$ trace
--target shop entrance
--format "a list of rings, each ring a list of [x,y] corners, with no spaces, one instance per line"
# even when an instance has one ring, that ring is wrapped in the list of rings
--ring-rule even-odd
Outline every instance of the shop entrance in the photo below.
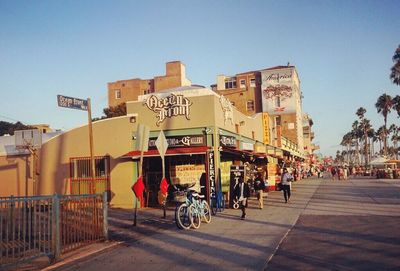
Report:
[[[186,184],[190,184],[195,183],[194,190],[204,193],[206,192],[200,190],[200,186],[206,186],[205,179],[201,185],[200,181],[202,174],[206,172],[206,154],[189,154],[187,155],[181,155],[165,156],[165,168],[166,172],[165,175],[169,184],[168,201],[171,202],[173,195],[174,188],[173,185]],[[156,157],[145,157],[143,163],[143,173],[146,190],[145,195],[145,207],[159,207],[157,195],[162,177],[162,159],[158,156]]]

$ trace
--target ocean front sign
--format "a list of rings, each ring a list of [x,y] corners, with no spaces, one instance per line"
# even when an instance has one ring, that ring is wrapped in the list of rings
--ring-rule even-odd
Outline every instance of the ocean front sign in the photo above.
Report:
[[[189,99],[184,97],[183,95],[178,95],[172,94],[166,97],[162,98],[155,95],[152,95],[146,100],[145,105],[151,110],[157,114],[157,119],[156,125],[159,126],[165,119],[170,118],[177,116],[185,116],[187,120],[190,120],[190,107],[192,104]]]

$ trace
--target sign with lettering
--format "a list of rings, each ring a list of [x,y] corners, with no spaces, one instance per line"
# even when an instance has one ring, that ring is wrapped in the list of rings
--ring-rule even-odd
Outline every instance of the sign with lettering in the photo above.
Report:
[[[61,95],[57,95],[58,106],[63,107],[74,109],[82,110],[87,111],[88,104],[87,100],[80,99],[66,96]]]
[[[220,135],[220,145],[224,147],[227,147],[236,148],[236,142],[237,142],[235,137],[231,136]]]
[[[151,95],[145,102],[145,105],[151,110],[157,114],[157,119],[156,125],[159,126],[166,118],[170,118],[178,116],[184,116],[188,120],[190,120],[190,107],[192,104],[190,100],[182,95],[171,94],[169,96],[162,98],[155,95]]]
[[[209,187],[210,187],[209,191],[209,195],[210,199],[216,196],[216,184],[215,179],[216,175],[215,168],[215,160],[214,153],[215,152],[212,151],[208,152],[208,173]]]
[[[205,135],[189,135],[187,136],[178,136],[166,137],[167,145],[168,143],[168,148],[186,147],[205,146],[206,144]],[[153,138],[149,140],[149,148],[155,148],[156,146],[156,140],[157,139]]]
[[[234,194],[234,189],[237,184],[238,184],[240,179],[243,179],[244,181],[245,175],[245,167],[243,166],[231,165],[230,170],[230,195],[232,195],[230,198],[230,203],[229,201],[230,208],[233,208],[234,203],[234,199],[235,200],[233,196]]]
[[[270,133],[269,128],[270,130],[269,123],[269,117],[268,113],[264,113],[262,114],[263,124],[263,143],[266,144],[270,144]]]

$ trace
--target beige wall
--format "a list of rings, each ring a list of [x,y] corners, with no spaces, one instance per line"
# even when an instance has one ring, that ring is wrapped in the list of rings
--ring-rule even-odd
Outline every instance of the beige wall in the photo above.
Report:
[[[209,89],[210,95],[204,96],[192,96],[184,94],[185,97],[189,99],[192,104],[190,107],[190,120],[187,120],[185,116],[178,116],[170,118],[166,118],[159,126],[156,125],[157,119],[157,113],[153,112],[145,105],[144,101],[128,102],[127,105],[127,114],[138,114],[138,123],[147,124],[150,128],[150,130],[160,130],[179,129],[198,128],[214,126],[236,133],[236,125],[242,122],[244,125],[240,126],[240,134],[247,137],[252,138],[254,132],[255,137],[258,141],[263,142],[262,114],[257,114],[252,117],[247,116],[235,109],[233,111],[233,123],[230,121],[225,121],[224,114],[218,95],[216,95]],[[168,96],[170,94],[163,94],[164,96]],[[150,96],[143,96],[144,99]],[[174,92],[177,94],[184,92]]]
[[[119,157],[132,150],[132,135],[136,126],[129,121],[129,116],[115,118],[98,121],[93,123],[94,147],[94,155],[99,156],[110,155],[111,179],[111,189],[115,196],[112,202],[115,205],[126,202],[126,198],[134,195],[130,189],[134,179],[133,172],[133,162],[128,159],[122,159]],[[38,194],[52,194],[55,192],[62,194],[68,194],[70,191],[69,181],[70,173],[69,165],[71,157],[89,157],[89,148],[88,129],[86,125],[69,131],[54,138],[43,144],[40,152],[41,162],[41,172],[38,190]]]
[[[32,168],[31,159],[30,155],[18,155],[13,156],[0,156],[0,170],[1,174],[0,181],[0,197],[9,196],[13,195],[14,196],[33,196],[33,191]]]

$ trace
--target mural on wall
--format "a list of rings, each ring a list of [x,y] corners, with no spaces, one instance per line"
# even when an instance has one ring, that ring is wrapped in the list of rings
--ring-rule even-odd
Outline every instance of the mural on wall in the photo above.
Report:
[[[269,70],[262,72],[262,86],[263,108],[263,112],[286,112],[294,109],[294,106],[291,101],[294,94],[293,87],[293,70]]]
[[[224,114],[224,123],[225,125],[228,120],[232,125],[234,124],[233,119],[233,107],[230,101],[222,95],[221,95],[219,100]]]
[[[166,97],[162,98],[152,94],[149,98],[147,98],[144,104],[151,110],[156,113],[157,120],[156,125],[158,126],[167,118],[171,118],[177,116],[185,116],[187,120],[190,120],[190,107],[192,103],[189,99],[184,97],[183,95],[178,95],[172,94]]]

